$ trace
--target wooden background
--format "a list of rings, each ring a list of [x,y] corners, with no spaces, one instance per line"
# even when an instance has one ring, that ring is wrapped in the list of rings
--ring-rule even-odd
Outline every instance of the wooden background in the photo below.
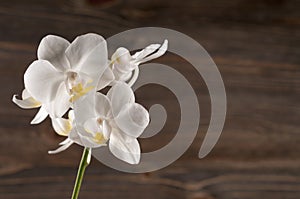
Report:
[[[210,115],[209,111],[210,103],[208,94],[203,82],[197,84],[198,79],[188,64],[169,53],[158,61],[175,67],[189,78],[192,85],[196,86],[202,112],[200,129],[197,138],[184,156],[167,168],[147,174],[127,174],[110,169],[94,159],[85,176],[80,198],[92,199],[96,198],[107,199],[125,198],[132,199],[146,198],[169,199],[179,198],[188,199],[251,199],[255,198],[286,199],[300,199],[300,136],[299,128],[300,108],[299,104],[300,94],[300,0],[212,0],[208,1],[190,0],[183,1],[109,0],[0,0],[0,88],[1,92],[0,105],[0,199],[70,198],[74,180],[82,149],[75,145],[61,154],[50,156],[47,151],[56,147],[61,138],[53,132],[49,120],[37,126],[30,126],[29,123],[36,110],[22,110],[10,102],[12,95],[23,90],[23,74],[28,65],[36,58],[36,49],[41,38],[48,34],[59,34],[71,40],[77,35],[89,32],[96,32],[107,37],[131,28],[147,26],[156,26],[174,29],[182,32],[197,40],[210,54],[218,66],[224,80],[228,99],[228,108],[226,124],[222,135],[214,150],[203,160],[198,159],[197,154],[206,131]],[[176,101],[172,100],[172,96],[161,88],[151,87],[138,91],[137,95],[141,103],[148,105],[152,98],[170,102],[169,106],[176,106]],[[143,151],[148,151],[162,146],[172,139],[172,133],[177,124],[175,119],[163,132],[148,140],[142,140]]]

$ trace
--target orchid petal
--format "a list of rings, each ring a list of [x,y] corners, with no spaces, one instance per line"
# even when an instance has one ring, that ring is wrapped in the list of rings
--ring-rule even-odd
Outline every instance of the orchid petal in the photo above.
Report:
[[[79,127],[75,126],[74,127],[71,131],[68,136],[69,139],[78,144],[82,146],[83,146],[81,141],[80,136],[77,129]]]
[[[118,80],[122,81],[126,81],[130,78],[131,74],[131,73],[138,65],[134,62],[132,62],[133,60],[131,56],[129,51],[125,48],[121,47],[116,50],[116,51],[112,56],[111,65],[112,63],[112,70],[115,76],[115,79]]]
[[[110,116],[111,106],[110,102],[107,96],[106,96],[101,93],[96,93],[95,100],[95,109],[97,116],[97,117],[106,118]]]
[[[112,68],[107,67],[104,72],[103,74],[100,78],[98,82],[97,89],[98,91],[104,88],[110,84],[115,78],[114,74],[111,69]]]
[[[107,97],[110,99],[111,103],[113,116],[117,116],[120,111],[121,111],[122,107],[128,103],[134,103],[135,99],[134,94],[131,88],[125,83],[121,82],[117,82],[108,92]]]
[[[72,140],[68,138],[66,138],[66,139],[59,143],[59,145],[64,145],[70,142],[72,142]]]
[[[78,128],[77,126],[77,129],[71,131],[69,135],[69,138],[76,143],[82,146],[91,148],[95,148],[103,146],[106,146],[106,140],[104,143],[104,141],[100,143],[95,141],[95,138],[93,134],[85,131],[85,129],[80,127]]]
[[[67,40],[61,37],[53,35],[48,35],[42,39],[39,45],[37,53],[38,59],[42,60],[46,60],[50,62],[56,69],[60,71],[64,71],[70,67],[69,63],[65,55],[65,51],[68,47],[70,44]]]
[[[73,122],[75,118],[74,111],[75,110],[70,110],[68,113],[68,117],[71,122]]]
[[[108,121],[106,120],[104,120],[103,123],[103,135],[106,140],[108,140],[111,134],[112,129],[111,126],[110,126]]]
[[[59,87],[64,78],[63,73],[60,72],[55,69],[48,61],[42,60],[38,60],[36,61],[35,61],[29,66],[24,75],[24,79],[25,87],[32,97],[38,101],[45,103],[50,102],[55,99],[56,94]]]
[[[95,134],[98,132],[102,132],[102,128],[100,126],[97,121],[97,118],[92,118],[88,120],[84,123],[84,128],[88,133]]]
[[[93,33],[82,35],[77,37],[66,50],[66,55],[70,63],[72,69],[76,71],[80,71],[89,75],[93,77],[97,77],[98,75],[102,75],[107,66],[107,47],[105,39],[101,36]]]
[[[84,127],[85,131],[91,134],[92,134],[92,138],[89,139],[94,143],[95,143],[99,146],[106,145],[106,143],[108,139],[105,135],[104,137],[103,129],[103,125],[102,124],[100,125],[98,120],[96,119],[98,118],[91,118],[84,123]]]
[[[72,124],[70,120],[63,118],[53,118],[51,119],[52,123],[52,126],[55,131],[58,135],[64,136],[68,136],[68,135],[72,129]]]
[[[151,55],[137,62],[140,63],[138,64],[144,63],[151,60],[155,59],[163,55],[167,51],[168,45],[168,40],[164,40],[164,42],[161,46],[156,53],[154,53]]]
[[[48,154],[56,154],[61,152],[65,150],[70,147],[73,143],[73,141],[70,141],[64,145],[61,146],[55,150],[51,151],[48,151]]]
[[[131,88],[132,86],[136,81],[138,79],[139,73],[139,67],[136,67],[132,76],[128,83],[128,84]]]
[[[130,54],[129,50],[123,47],[119,47],[113,54],[111,58],[112,63],[121,63],[119,64],[129,63],[131,60],[132,59]]]
[[[32,97],[29,92],[25,89],[23,89],[22,94],[22,99],[24,99]]]
[[[38,112],[34,118],[31,122],[30,124],[38,124],[45,120],[47,118],[48,114],[47,110],[43,107],[45,106],[41,106],[41,107]]]
[[[123,73],[119,72],[119,71],[116,66],[113,70],[112,70],[114,74],[115,78],[115,81],[114,81],[110,84],[113,85],[118,81],[126,82],[127,81],[130,79],[131,79],[132,75],[132,71],[136,69],[139,66],[136,64],[131,64],[131,62],[129,67],[129,64],[127,68],[128,72],[127,73]]]
[[[130,164],[138,164],[140,160],[140,156],[141,152],[139,143],[138,143],[137,139],[133,138],[127,136],[121,132],[115,131],[113,131],[110,137],[109,146],[109,148],[113,155],[122,160]]]
[[[147,47],[140,51],[135,53],[132,57],[133,58],[137,60],[141,60],[158,49],[161,45],[159,44],[152,44],[148,46]]]
[[[64,83],[61,83],[61,84],[58,89],[57,92],[55,99],[55,100],[47,104],[45,104],[45,106],[50,116],[50,117],[55,118],[62,117],[67,111],[70,107],[71,106],[71,102],[69,101],[70,97],[69,93],[67,92],[66,87]]]
[[[91,92],[89,92],[86,96],[85,98],[78,100],[73,104],[75,117],[75,121],[77,125],[79,125],[83,126],[85,121],[89,120],[88,119],[97,117],[95,109],[95,97],[96,97],[95,93]]]
[[[12,101],[17,105],[22,108],[26,109],[37,108],[41,106],[41,103],[40,103],[33,98],[31,97],[21,99],[23,100],[17,99],[17,95],[13,95]]]
[[[78,72],[78,73],[83,85],[86,85],[92,82],[94,80],[90,77],[91,76],[87,74],[82,72]]]
[[[94,138],[89,137],[85,136],[81,136],[81,138],[82,146],[90,148],[97,148],[102,146],[106,146],[107,145],[105,140],[105,143],[104,141],[100,143],[94,141]]]
[[[128,104],[124,106],[123,107],[121,111],[115,119],[115,121],[117,125],[122,131],[128,135],[136,138],[140,136],[149,123],[149,114],[147,110],[142,106],[139,104],[135,103],[133,104]]]

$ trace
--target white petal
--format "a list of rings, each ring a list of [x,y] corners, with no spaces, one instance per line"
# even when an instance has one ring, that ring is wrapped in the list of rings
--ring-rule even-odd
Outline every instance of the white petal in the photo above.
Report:
[[[26,99],[27,98],[32,97],[26,89],[23,89],[22,94],[22,99]]]
[[[164,42],[161,47],[160,47],[156,53],[154,53],[151,55],[147,57],[146,57],[139,62],[140,63],[144,63],[151,60],[155,59],[163,55],[167,51],[168,45],[168,40],[164,40]]]
[[[49,35],[45,37],[44,37],[41,41],[37,51],[38,59],[46,60],[50,62],[57,70],[64,71],[70,67],[69,63],[65,55],[66,50],[70,44],[68,41],[61,37],[53,35]]]
[[[72,125],[70,120],[63,118],[51,118],[53,128],[58,135],[64,136],[68,136],[68,135],[72,129]]]
[[[94,139],[93,136],[94,136],[98,133],[100,133],[104,136],[105,142],[109,139],[111,131],[111,127],[108,124],[107,120],[104,120],[102,126],[98,124],[97,118],[91,118],[84,123],[84,127],[85,131],[92,135],[92,139]],[[90,138],[90,135],[89,136]]]
[[[40,103],[31,97],[29,97],[24,99],[23,97],[23,100],[17,99],[17,95],[13,95],[12,101],[17,105],[22,108],[27,109],[36,108],[41,106],[41,103]]]
[[[114,63],[121,64],[125,64],[129,63],[132,59],[131,55],[130,54],[129,50],[123,47],[119,47],[113,54],[111,58],[111,62]]]
[[[132,70],[130,62],[132,61],[132,58],[130,54],[129,50],[123,47],[119,47],[112,56],[111,59],[111,63],[113,64],[115,71],[124,74],[122,73],[127,73],[131,71]]]
[[[134,103],[135,99],[134,94],[131,88],[125,83],[121,82],[117,82],[108,92],[107,97],[110,99],[113,113],[113,116],[117,116],[119,112],[120,112],[122,107],[128,103]]]
[[[75,118],[74,111],[75,110],[70,110],[68,113],[68,117],[71,122],[73,122]]]
[[[68,138],[74,142],[82,146],[84,145],[82,144],[80,136],[77,129],[77,126],[74,126],[74,127],[69,134]]]
[[[95,142],[94,137],[94,135],[85,131],[85,129],[79,126],[78,125],[75,129],[70,132],[69,137],[71,140],[80,145],[86,147],[91,148],[95,148],[103,146],[106,146],[106,143],[100,143]]]
[[[96,93],[95,100],[95,110],[98,118],[99,117],[105,118],[110,116],[111,106],[110,102],[107,96],[106,96],[101,93]]]
[[[87,34],[83,35],[77,37],[66,50],[66,55],[70,63],[72,69],[76,71],[80,71],[89,75],[93,77],[98,77],[102,75],[107,66],[107,45],[105,40],[102,36],[92,33]]]
[[[110,136],[112,129],[112,128],[109,124],[107,120],[104,120],[103,123],[103,135],[106,140],[108,140]]]
[[[115,81],[113,81],[111,85],[114,85],[114,82],[119,81],[123,82],[127,82],[132,76],[132,71],[136,69],[139,66],[136,64],[130,64],[130,66],[128,68],[128,72],[126,73],[121,73],[116,67],[112,70],[115,77]],[[132,66],[134,67],[131,67]]]
[[[98,124],[97,118],[92,118],[85,122],[84,127],[85,131],[92,135],[88,135],[87,138],[93,143],[94,147],[105,146],[108,139],[109,138],[105,136],[103,132],[103,126]],[[92,145],[91,147],[93,147]]]
[[[98,126],[97,118],[92,118],[88,120],[84,123],[84,129],[89,133],[93,134],[93,135],[97,133],[98,132],[102,132],[102,128],[101,128],[99,124]]]
[[[115,121],[117,125],[122,131],[128,135],[136,138],[140,136],[149,123],[149,114],[147,110],[142,106],[139,104],[136,103],[132,104],[128,104],[124,106],[119,114],[115,119]]]
[[[110,84],[115,78],[115,77],[110,67],[107,67],[103,74],[100,78],[98,82],[97,89],[98,91],[104,88]]]
[[[61,83],[61,84],[58,89],[54,100],[51,102],[47,104],[45,104],[47,111],[52,118],[62,117],[67,111],[70,108],[71,104],[70,100],[70,96],[66,89],[66,87],[64,83]]]
[[[59,143],[59,145],[64,145],[70,142],[73,142],[68,138],[66,138],[66,139]]]
[[[132,57],[137,60],[141,60],[158,49],[161,45],[159,44],[152,44],[148,46],[141,51],[135,53]]]
[[[133,60],[131,56],[129,51],[125,48],[121,47],[116,50],[116,52],[112,55],[111,62],[112,66],[112,70],[116,80],[123,81],[127,81],[130,77],[132,75],[132,71],[138,66]]]
[[[117,131],[113,131],[113,132],[110,137],[109,146],[109,148],[113,155],[122,160],[130,164],[138,164],[140,160],[140,156],[141,152],[139,144],[137,140],[137,139],[129,137]]]
[[[100,144],[95,142],[94,139],[94,138],[83,136],[81,136],[81,141],[83,146],[85,147],[92,148],[96,148],[104,146],[106,146],[106,143],[100,143]]]
[[[131,88],[132,86],[136,81],[138,79],[139,73],[139,67],[136,67],[134,71],[133,75],[129,81],[128,80],[128,84]]]
[[[48,113],[44,106],[41,106],[41,107],[38,112],[34,118],[31,122],[31,124],[38,124],[45,120],[47,118],[48,114]]]
[[[83,126],[84,122],[91,118],[96,118],[97,116],[95,109],[95,98],[96,96],[94,92],[91,92],[87,93],[86,97],[82,98],[79,98],[81,99],[74,102],[73,106],[76,124],[81,124],[79,125]]]
[[[29,66],[24,75],[24,79],[25,87],[32,97],[38,101],[39,101],[43,103],[51,102],[55,97],[57,93],[57,91],[60,85],[64,78],[63,73],[57,71],[48,61],[42,60],[39,60],[35,61]]]
[[[55,150],[51,151],[48,151],[48,154],[55,154],[61,152],[65,150],[73,144],[73,143],[74,142],[70,141],[64,145],[61,146]]]
[[[85,85],[86,85],[93,81],[92,77],[87,74],[82,72],[78,72],[78,74],[82,84]]]

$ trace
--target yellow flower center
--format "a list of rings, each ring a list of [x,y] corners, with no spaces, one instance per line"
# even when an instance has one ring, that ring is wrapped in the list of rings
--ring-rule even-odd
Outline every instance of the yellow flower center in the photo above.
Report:
[[[74,102],[84,95],[88,93],[88,92],[94,88],[94,86],[90,86],[85,88],[83,87],[82,83],[78,83],[78,84],[72,87],[70,91],[70,92],[72,96],[70,99],[70,102]]]
[[[66,74],[66,85],[68,89],[68,91],[71,96],[69,100],[72,104],[74,102],[94,88],[94,86],[89,86],[92,82],[93,80],[88,77],[84,75],[80,75],[79,73],[72,71],[68,71]]]
[[[98,132],[94,135],[94,141],[98,144],[102,144],[106,142],[106,141],[102,133]]]

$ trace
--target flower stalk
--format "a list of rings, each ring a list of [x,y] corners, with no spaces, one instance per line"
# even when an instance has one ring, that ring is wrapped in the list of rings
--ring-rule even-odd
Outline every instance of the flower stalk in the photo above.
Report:
[[[70,199],[77,199],[79,194],[83,178],[86,168],[89,164],[91,159],[91,148],[89,148],[85,147],[83,152],[80,164],[79,166],[77,175],[73,191],[72,198]]]

